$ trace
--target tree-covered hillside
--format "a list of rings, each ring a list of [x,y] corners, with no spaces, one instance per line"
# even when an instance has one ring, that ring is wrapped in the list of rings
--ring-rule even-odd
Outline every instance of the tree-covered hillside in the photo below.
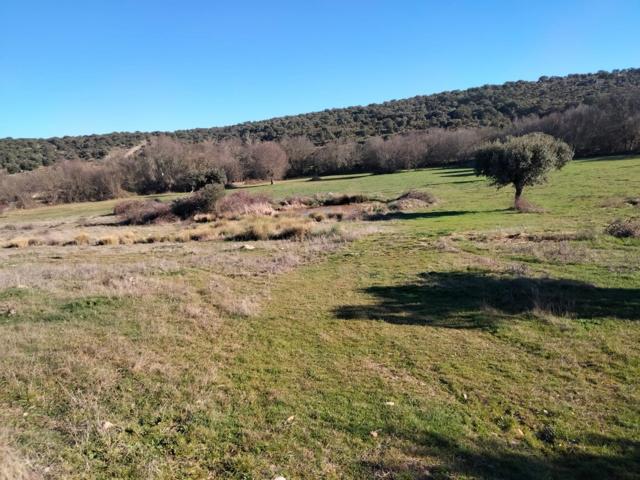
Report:
[[[499,127],[508,126],[516,117],[543,116],[583,104],[592,104],[606,94],[640,94],[640,68],[590,74],[576,74],[563,77],[542,77],[537,81],[530,82],[524,81],[508,82],[502,85],[491,85],[369,105],[337,109],[214,128],[202,128],[178,131],[168,134],[188,142],[198,142],[209,139],[218,140],[231,137],[246,139],[276,140],[289,136],[306,136],[318,145],[341,138],[363,139],[375,135],[386,135],[436,127],[449,128],[489,126]],[[66,158],[101,159],[114,147],[130,148],[161,132],[118,133],[45,139],[0,139],[0,166],[11,172],[28,170]]]

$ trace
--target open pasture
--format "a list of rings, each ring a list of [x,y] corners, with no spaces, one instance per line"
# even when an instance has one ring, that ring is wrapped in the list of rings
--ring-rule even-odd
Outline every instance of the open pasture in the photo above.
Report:
[[[288,216],[241,216],[216,227],[215,222],[122,226],[111,214],[115,201],[6,212],[0,220],[0,331],[0,478],[223,478],[581,478],[638,478],[640,451],[640,239],[609,236],[604,230],[613,220],[639,217],[640,158],[577,160],[552,175],[550,184],[526,190],[524,195],[544,212],[524,214],[509,209],[513,191],[495,189],[466,169],[428,169],[385,175],[354,175],[311,181],[304,179],[240,188],[242,192],[267,194],[275,200],[319,194],[364,194],[384,201],[412,189],[431,193],[438,201],[424,208],[367,210],[350,221],[347,207],[327,207],[318,221],[307,208],[293,217],[319,234],[260,241],[239,235],[261,223],[276,224]],[[204,228],[209,236],[183,234]],[[83,234],[91,241],[70,243]],[[327,215],[342,209],[343,217]]]

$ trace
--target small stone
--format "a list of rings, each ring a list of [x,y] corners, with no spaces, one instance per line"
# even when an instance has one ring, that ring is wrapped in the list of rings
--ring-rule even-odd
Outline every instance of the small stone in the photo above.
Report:
[[[274,480],[286,480],[286,478],[282,476],[278,476],[273,479]]]
[[[286,419],[286,423],[291,423],[295,418],[295,416],[293,415],[291,416],[290,416]]]
[[[241,248],[245,250],[255,250],[255,246],[246,244],[244,244]]]
[[[463,393],[463,396],[464,400],[467,400],[468,398],[467,394],[465,393]]]
[[[517,438],[523,438],[524,436],[524,432],[519,428],[517,428],[516,427],[515,432]]]
[[[371,431],[370,434],[373,438],[377,438],[378,436],[378,432],[376,431]]]
[[[385,401],[385,405],[390,406],[394,406],[395,404],[395,402],[391,401],[387,401],[386,403]]]
[[[107,431],[116,426],[112,423],[108,421],[105,421],[102,425],[102,429],[103,431]]]

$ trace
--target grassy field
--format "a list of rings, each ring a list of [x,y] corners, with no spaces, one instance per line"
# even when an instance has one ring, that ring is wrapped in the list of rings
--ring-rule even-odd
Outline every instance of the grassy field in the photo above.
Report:
[[[640,215],[638,208],[625,201],[640,194],[640,158],[580,160],[553,174],[550,184],[524,191],[528,199],[545,209],[545,213],[521,214],[509,209],[512,191],[494,189],[466,169],[432,169],[388,175],[332,177],[317,182],[295,180],[245,188],[279,198],[323,192],[365,193],[388,198],[412,188],[429,191],[440,200],[432,208],[387,214],[367,222],[342,222],[341,229],[362,232],[345,238],[255,242],[243,243],[221,241],[80,247],[44,246],[0,251],[0,477],[12,478],[374,478],[640,478],[640,239],[617,239],[602,232],[611,220]],[[85,204],[11,213],[0,218],[0,230],[52,228],[110,212],[114,204]]]

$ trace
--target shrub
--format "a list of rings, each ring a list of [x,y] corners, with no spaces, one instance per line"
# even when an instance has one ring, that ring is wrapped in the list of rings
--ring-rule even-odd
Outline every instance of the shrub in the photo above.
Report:
[[[618,238],[640,238],[640,218],[631,218],[624,220],[616,220],[607,226],[605,230],[608,234]]]
[[[174,200],[171,205],[171,209],[172,213],[183,219],[191,217],[198,213],[205,213],[214,211],[216,203],[224,196],[224,187],[219,184],[210,184],[186,197]]]
[[[158,201],[142,200],[144,201],[136,201],[122,202],[114,207],[114,213],[117,211],[122,220],[122,224],[135,225],[139,225],[152,223],[156,223],[162,221],[170,221],[175,220],[175,216],[173,215],[171,205]]]
[[[141,203],[139,200],[126,200],[119,202],[115,205],[113,210],[113,214],[118,216],[126,214],[130,209],[134,208]]]

